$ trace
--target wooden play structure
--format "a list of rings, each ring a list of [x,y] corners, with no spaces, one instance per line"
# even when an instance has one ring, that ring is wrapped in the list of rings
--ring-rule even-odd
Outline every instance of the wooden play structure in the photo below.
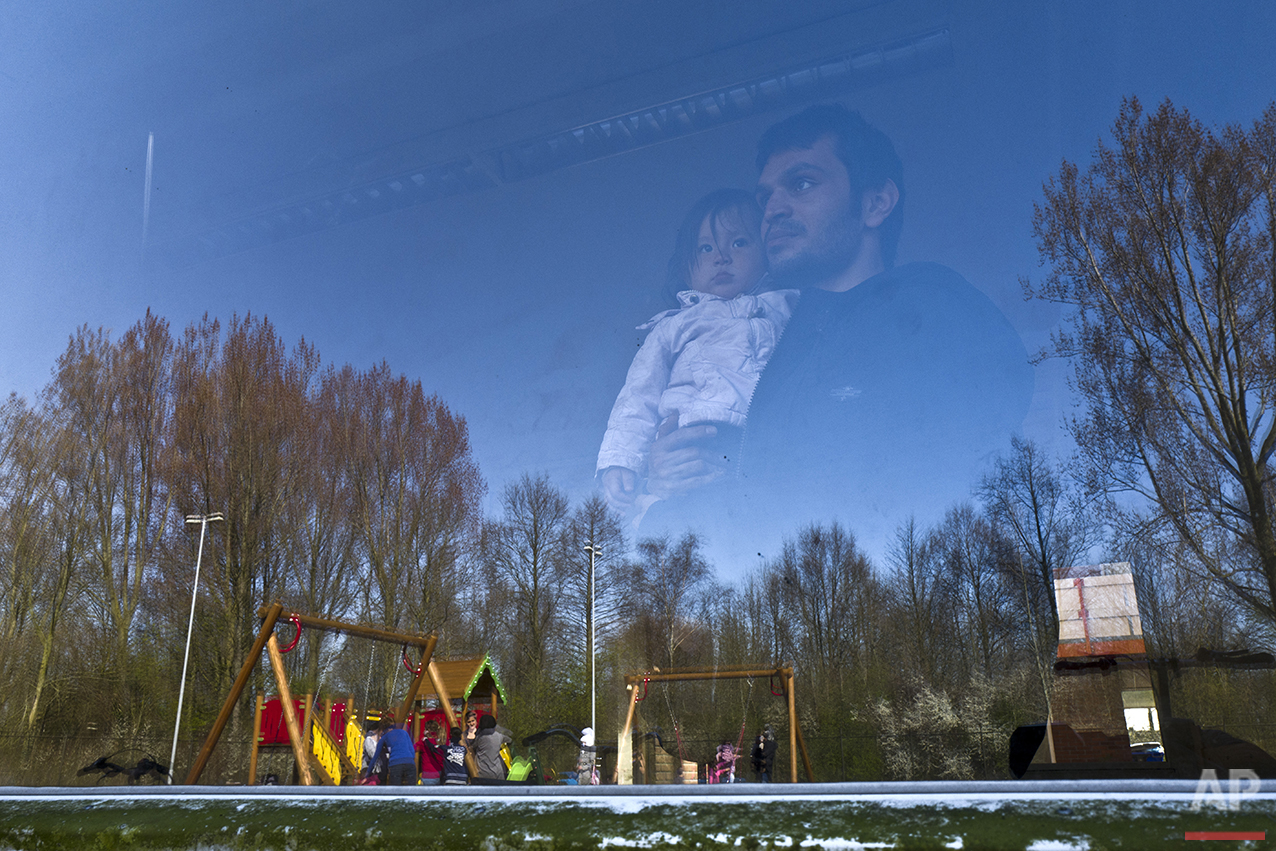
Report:
[[[352,709],[353,701],[351,697],[342,702],[325,701],[317,706],[314,696],[308,694],[304,698],[292,700],[294,717],[305,719],[299,729],[310,731],[308,756],[311,761],[311,767],[326,784],[335,785],[357,776],[362,758],[362,727]],[[259,759],[263,751],[292,748],[282,699],[276,696],[267,700],[259,694],[256,701],[247,785],[255,784]],[[301,770],[298,763],[299,780]]]
[[[789,728],[790,782],[798,782],[797,758],[800,750],[808,781],[814,782],[812,769],[797,717],[794,693],[794,673],[792,668],[715,669],[677,669],[626,675],[625,680],[628,694],[625,720],[618,742],[616,782],[622,785],[633,785],[633,723],[638,704],[646,699],[649,683],[685,682],[736,679],[768,678],[773,696],[786,697]],[[664,783],[675,782],[698,783],[698,765],[687,761],[680,754],[676,760],[661,748],[649,749],[644,759],[647,782]]]
[[[311,758],[323,769],[319,776],[323,782],[336,784],[357,776],[363,756],[364,724],[380,720],[380,710],[365,706],[361,713],[355,710],[353,695],[338,703],[328,699],[317,704],[313,695],[293,699],[296,717],[314,720],[301,723],[301,730],[311,730],[310,745]],[[504,693],[488,656],[444,661],[431,660],[446,694],[451,697],[453,717],[461,718],[468,709],[497,717],[500,705],[505,703]],[[281,698],[277,696],[269,699],[259,694],[257,698],[248,776],[248,785],[256,783],[259,757],[262,752],[292,749]],[[442,698],[423,685],[410,714],[404,719],[414,743],[422,741],[433,722],[445,733],[451,727],[443,708],[429,709],[424,707],[432,700],[442,704]],[[417,673],[405,657],[404,663],[410,673]],[[280,654],[288,653],[292,647],[284,647]]]
[[[264,650],[268,653],[278,696],[266,702],[259,696],[255,716],[249,783],[254,782],[259,750],[279,746],[291,748],[300,783],[334,785],[353,781],[360,769],[363,735],[349,698],[345,703],[325,701],[320,708],[312,696],[293,699],[282,657],[295,646],[304,628],[319,629],[403,646],[403,661],[413,675],[396,717],[407,721],[419,738],[427,713],[411,714],[419,699],[433,697],[439,701],[439,712],[449,728],[460,726],[451,695],[458,689],[466,706],[473,697],[476,707],[494,714],[505,696],[487,657],[436,663],[432,658],[438,635],[420,636],[295,613],[285,619],[295,627],[293,642],[283,650],[273,632],[285,611],[278,602],[258,611],[264,623],[184,783],[197,783]],[[408,648],[418,648],[421,656],[415,666],[407,659]],[[471,774],[477,773],[471,757],[467,757]],[[429,681],[432,692],[422,692],[425,681]]]
[[[417,700],[437,700],[441,705],[450,695],[456,709],[462,714],[470,709],[499,718],[499,707],[506,703],[504,688],[497,677],[488,655],[476,657],[434,662],[438,678],[444,688],[442,694],[426,690],[434,685],[424,686]],[[423,717],[427,722],[430,717],[427,712]]]

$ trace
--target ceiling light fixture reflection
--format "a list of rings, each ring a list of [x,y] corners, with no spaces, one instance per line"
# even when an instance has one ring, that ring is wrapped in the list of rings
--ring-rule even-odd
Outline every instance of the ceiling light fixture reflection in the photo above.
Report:
[[[156,252],[173,265],[186,266],[368,218],[380,214],[525,179],[718,128],[757,115],[839,95],[871,83],[952,63],[952,44],[949,29],[940,27],[903,39],[863,47],[739,83],[683,97],[559,131],[539,135],[405,171],[396,172],[262,210],[199,233],[171,241]],[[367,163],[362,160],[352,172],[363,171]]]

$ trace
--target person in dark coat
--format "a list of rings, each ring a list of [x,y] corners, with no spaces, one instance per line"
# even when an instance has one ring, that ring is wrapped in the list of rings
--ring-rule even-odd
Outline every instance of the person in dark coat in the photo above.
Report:
[[[449,734],[449,743],[444,749],[444,755],[441,773],[441,780],[443,785],[465,785],[468,780],[468,773],[465,759],[467,751],[466,747],[461,743],[462,733],[461,728],[452,728]]]
[[[667,528],[686,528],[690,517],[717,517],[701,525],[725,524],[718,535],[735,537],[742,553],[747,539],[770,540],[778,529],[798,528],[837,504],[839,515],[852,519],[860,540],[887,540],[904,517],[936,519],[954,502],[964,498],[986,468],[988,459],[1021,432],[1034,392],[1034,368],[1017,330],[989,297],[952,269],[928,261],[895,265],[904,207],[903,164],[888,136],[839,104],[814,105],[770,128],[759,142],[757,197],[763,209],[762,235],[774,288],[800,290],[801,296],[752,394],[743,431],[731,453],[721,451],[716,425],[663,423],[647,457],[647,491],[686,497],[665,502]],[[716,481],[725,494],[703,485]]]
[[[752,749],[751,760],[756,782],[765,783],[771,782],[774,761],[777,745],[773,732],[769,726],[758,736]]]

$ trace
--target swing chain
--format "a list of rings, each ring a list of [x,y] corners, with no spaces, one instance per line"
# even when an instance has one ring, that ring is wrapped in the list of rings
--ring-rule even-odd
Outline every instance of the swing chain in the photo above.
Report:
[[[394,665],[394,675],[391,686],[391,691],[389,697],[390,701],[394,701],[397,694],[397,685],[399,674],[399,667]]]
[[[363,703],[363,708],[366,722],[369,709],[371,684],[377,644],[373,643],[370,649],[368,671],[365,686],[365,691]]]
[[[754,677],[747,677],[748,689],[745,698],[740,729],[734,753],[738,754],[742,752],[743,742],[746,730],[748,706],[751,699],[754,682]]]
[[[683,764],[686,760],[682,738],[680,732],[680,725],[673,709],[672,703],[669,696],[669,685],[667,681],[662,682],[662,690],[671,721],[674,727],[675,737],[678,745],[679,755],[679,771],[681,771]]]

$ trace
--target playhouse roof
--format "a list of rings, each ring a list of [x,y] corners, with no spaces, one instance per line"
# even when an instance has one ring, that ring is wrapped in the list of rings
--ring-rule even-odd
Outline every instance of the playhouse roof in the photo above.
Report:
[[[504,691],[492,665],[489,656],[485,656],[451,660],[435,660],[434,663],[437,668],[441,681],[450,698],[467,700],[475,690],[484,695],[495,691],[499,704],[507,703]],[[437,698],[428,678],[423,682],[420,697],[426,699]]]

